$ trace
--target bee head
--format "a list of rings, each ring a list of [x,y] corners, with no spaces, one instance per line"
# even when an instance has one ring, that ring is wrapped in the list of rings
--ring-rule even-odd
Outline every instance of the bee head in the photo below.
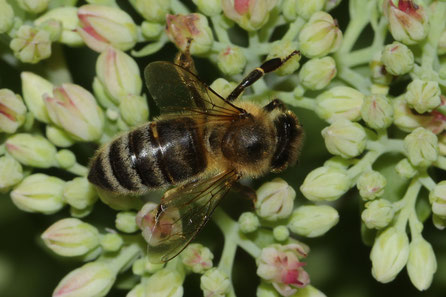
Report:
[[[300,150],[303,138],[303,130],[295,114],[289,110],[283,110],[276,115],[273,121],[276,131],[276,142],[275,151],[271,161],[271,167],[273,172],[279,172],[296,163]]]

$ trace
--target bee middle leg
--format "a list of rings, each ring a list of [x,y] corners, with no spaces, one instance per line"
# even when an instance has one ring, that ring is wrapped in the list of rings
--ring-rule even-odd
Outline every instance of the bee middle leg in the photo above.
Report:
[[[270,112],[276,109],[278,109],[282,111],[286,111],[287,109],[285,105],[281,100],[276,98],[262,108],[266,111],[269,112]]]
[[[174,60],[174,63],[186,69],[192,73],[197,75],[197,73],[194,62],[190,53],[190,49],[192,41],[193,41],[192,38],[188,38],[186,48],[184,52],[183,51],[179,51],[176,56]]]
[[[294,51],[283,59],[278,58],[274,58],[266,61],[259,67],[249,73],[239,84],[229,95],[226,100],[230,102],[235,100],[244,90],[255,82],[262,77],[267,73],[271,72],[277,69],[281,66],[288,60],[295,55],[300,53],[298,51]]]

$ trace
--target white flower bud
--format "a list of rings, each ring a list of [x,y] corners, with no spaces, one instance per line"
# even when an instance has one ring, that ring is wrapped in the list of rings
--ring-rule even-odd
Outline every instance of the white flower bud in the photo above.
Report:
[[[183,264],[194,273],[203,273],[207,270],[211,268],[213,265],[212,261],[214,257],[211,251],[206,247],[202,245],[197,243],[192,244],[188,245],[181,255],[182,261]]]
[[[326,205],[305,205],[297,208],[293,213],[289,222],[288,226],[292,232],[297,234],[303,236],[311,238],[320,236],[324,234],[339,222],[339,215],[337,211],[333,207]]]
[[[23,124],[25,120],[26,108],[20,96],[15,94],[8,89],[0,89],[0,132],[13,133]]]
[[[21,8],[27,12],[31,13],[36,14],[40,13],[44,11],[48,8],[49,0],[17,0],[18,3]]]
[[[371,170],[361,174],[357,182],[357,187],[359,191],[362,198],[366,200],[372,200],[378,197],[381,197],[384,193],[384,189],[387,182],[385,177],[380,173],[376,171]]]
[[[441,91],[439,87],[438,82],[434,81],[423,81],[418,79],[414,79],[407,87],[407,91],[404,96],[405,99],[409,106],[415,109],[418,113],[422,113],[429,112],[436,108],[441,104],[441,100],[440,95],[441,95]]]
[[[396,172],[401,176],[409,179],[415,176],[417,173],[418,172],[416,168],[414,168],[412,164],[411,165],[409,161],[406,157],[399,162],[397,164],[395,168]]]
[[[352,88],[343,86],[338,86],[330,89],[319,95],[316,99],[316,114],[323,119],[331,123],[337,118],[341,117],[353,121],[359,120],[361,115],[360,113],[364,98],[364,95],[360,92]]]
[[[310,90],[320,90],[326,87],[336,75],[337,71],[336,67],[336,63],[332,57],[324,57],[322,58],[317,58],[311,59],[305,63],[299,73],[300,81],[304,87]]]
[[[215,16],[220,14],[222,10],[221,0],[192,0],[192,1],[198,8],[201,12],[208,16]]]
[[[433,214],[438,216],[442,218],[446,218],[446,181],[440,181],[434,188],[430,193],[429,195],[429,199],[432,206],[432,210]]]
[[[138,230],[138,226],[136,223],[136,213],[132,212],[118,212],[116,217],[115,224],[117,229],[122,232],[127,233],[133,233],[137,231]]]
[[[282,225],[278,225],[280,226],[276,226],[273,230],[273,236],[275,240],[280,241],[286,241],[289,237],[290,233],[287,227]]]
[[[296,0],[296,11],[298,15],[305,19],[308,19],[316,12],[323,10],[326,0],[314,0],[310,1],[306,0]]]
[[[246,1],[232,0],[222,0],[222,5],[223,11],[225,16],[234,21],[237,22],[239,26],[248,31],[255,31],[259,29],[268,21],[270,12],[275,6],[278,1],[276,0],[255,0],[257,1],[250,0]]]
[[[410,244],[410,249],[409,256],[407,264],[407,271],[410,279],[412,283],[418,290],[422,291],[427,290],[430,286],[432,282],[433,276],[437,269],[437,263],[435,255],[431,244],[424,239],[420,237],[413,240]]]
[[[43,137],[24,133],[15,134],[7,139],[6,144],[6,148],[9,154],[21,163],[29,166],[41,168],[48,168],[56,165],[57,162],[55,157],[57,152],[55,146]]]
[[[333,154],[338,155],[344,158],[352,158],[357,156],[361,154],[365,148],[366,140],[366,134],[364,128],[360,124],[351,122],[351,121],[344,119],[336,119],[330,126],[323,129],[322,131],[322,135],[325,141],[325,144],[329,152]]]
[[[10,29],[13,25],[14,21],[14,12],[12,8],[8,3],[6,0],[0,0],[0,34],[5,33],[10,30]]]
[[[18,30],[13,38],[10,43],[10,47],[13,51],[15,56],[21,61],[25,63],[29,63],[34,64],[38,62],[51,56],[51,38],[50,33],[42,29],[34,27],[27,25],[22,25]]]
[[[234,46],[234,47],[229,46],[218,53],[217,64],[219,68],[224,74],[229,75],[233,75],[241,73],[245,67],[247,60],[242,50],[238,47]]]
[[[438,140],[435,134],[428,130],[420,127],[405,137],[404,142],[405,148],[407,152],[409,160],[413,165],[422,167],[426,167],[436,160],[438,156]]]
[[[153,22],[158,22],[163,23],[165,20],[166,14],[169,12],[171,4],[170,5],[170,0],[136,0],[131,2],[137,11],[147,20]]]
[[[390,227],[378,235],[371,251],[370,258],[372,262],[372,274],[375,279],[382,283],[387,283],[393,280],[404,267],[406,265],[409,255],[409,242],[406,232],[397,230],[395,227]]]
[[[21,72],[22,90],[23,98],[29,110],[33,113],[34,117],[40,121],[45,123],[49,123],[50,121],[43,99],[43,95],[48,94],[52,94],[53,86],[50,82],[43,78],[33,73],[29,72]]]
[[[412,70],[414,63],[414,56],[411,50],[405,45],[401,43],[397,42],[393,42],[393,43],[384,47],[382,54],[382,61],[385,66],[387,71],[391,74],[396,76],[405,74]]]
[[[22,167],[19,162],[15,160],[15,159],[8,155],[0,156],[0,192],[6,192],[13,186],[20,182],[23,178],[23,174]]]
[[[293,209],[293,205],[296,194],[293,188],[288,185],[287,182],[279,178],[277,178],[264,184],[256,191],[257,195],[257,199],[255,207],[258,215],[266,220],[275,221],[279,219],[287,218],[291,213]]]
[[[368,126],[374,129],[383,129],[387,128],[392,124],[393,118],[393,108],[390,102],[385,95],[375,94],[373,95],[365,96],[364,101],[361,108],[361,116]]]
[[[203,292],[204,297],[221,296],[225,296],[229,289],[231,285],[230,281],[227,275],[226,275],[220,270],[216,268],[211,268],[213,269],[208,270],[201,276],[200,281],[201,279],[200,287]]]
[[[366,209],[362,213],[361,217],[363,221],[369,229],[381,229],[387,226],[392,220],[395,212],[392,206],[391,202],[385,199],[376,199],[378,200],[371,201],[366,203]]]
[[[346,171],[338,168],[328,167],[319,167],[310,172],[306,177],[300,189],[304,196],[308,199],[314,201],[332,201],[339,198],[350,189],[351,181]]]
[[[46,125],[46,132],[45,134],[47,139],[55,145],[59,147],[69,147],[74,144],[75,141],[69,135],[69,134],[62,129],[51,125]]]
[[[100,242],[101,247],[107,252],[115,252],[119,250],[122,246],[124,242],[122,238],[119,234],[115,233],[107,233],[101,237]]]
[[[250,233],[256,231],[260,226],[260,222],[258,218],[254,213],[250,212],[245,212],[240,215],[240,216],[238,220],[239,227],[241,232],[244,233]]]
[[[85,209],[91,206],[95,203],[98,198],[93,186],[88,182],[87,178],[83,177],[78,177],[66,183],[63,192],[64,198],[68,204],[77,209]]]
[[[121,99],[119,107],[120,112],[123,119],[129,126],[135,126],[140,125],[148,121],[149,113],[146,96],[128,95]]]
[[[141,25],[141,31],[144,36],[147,40],[157,40],[163,31],[164,30],[163,25],[159,23],[155,23],[144,21]]]
[[[99,247],[99,232],[95,227],[76,218],[67,218],[58,221],[49,227],[41,236],[42,239],[48,248],[49,248],[54,252],[59,255],[67,257],[71,257],[84,255],[93,250]]]
[[[51,214],[57,212],[64,206],[63,195],[62,195],[65,182],[58,178],[39,173],[33,174],[25,178],[11,193],[11,198],[15,205],[20,209],[27,212],[39,212],[45,214]]]

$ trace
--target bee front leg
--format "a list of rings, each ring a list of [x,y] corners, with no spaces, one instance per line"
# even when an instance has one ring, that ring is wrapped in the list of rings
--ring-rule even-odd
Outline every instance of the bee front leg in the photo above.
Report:
[[[230,94],[226,99],[226,100],[230,102],[235,100],[247,87],[251,85],[259,79],[266,73],[271,72],[277,69],[281,66],[288,60],[295,55],[300,53],[298,51],[294,51],[283,59],[278,58],[274,58],[266,61],[259,67],[249,73],[239,84]]]
[[[285,105],[281,100],[276,98],[262,108],[266,111],[269,112],[270,112],[276,109],[278,109],[282,111],[286,111],[287,109]]]
[[[240,193],[243,197],[251,201],[254,208],[257,200],[257,195],[255,191],[255,190],[248,186],[243,185],[238,182],[237,182],[233,184],[232,189],[233,190],[236,192]]]
[[[197,71],[192,57],[190,51],[191,44],[193,40],[192,38],[188,38],[186,48],[184,52],[180,51],[176,56],[174,60],[174,63],[186,69],[192,73],[197,75]]]

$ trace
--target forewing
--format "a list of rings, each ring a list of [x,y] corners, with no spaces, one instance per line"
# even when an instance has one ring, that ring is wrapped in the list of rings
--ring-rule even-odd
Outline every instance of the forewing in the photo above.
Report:
[[[198,79],[198,77],[184,68],[173,63],[162,61],[158,61],[149,64],[144,71],[146,83],[150,93],[160,109],[161,113],[169,113],[183,111],[194,111],[211,115],[231,116],[240,114],[243,111],[224,99],[209,87]]]
[[[180,253],[189,243],[206,223],[221,199],[228,191],[234,182],[238,180],[238,175],[231,171],[220,174],[208,179],[187,184],[169,191],[164,195],[159,206],[156,210],[155,217],[155,223],[151,230],[148,242],[148,255],[151,262],[156,263],[165,262],[171,259]]]

